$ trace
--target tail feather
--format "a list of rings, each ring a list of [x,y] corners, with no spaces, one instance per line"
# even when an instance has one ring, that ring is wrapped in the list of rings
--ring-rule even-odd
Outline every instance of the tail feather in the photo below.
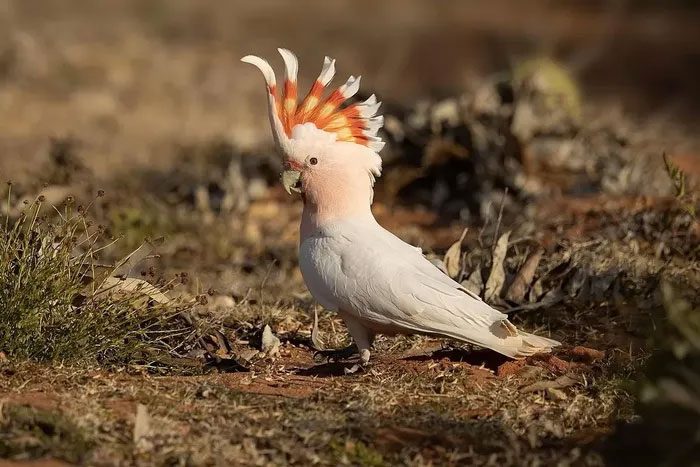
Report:
[[[506,319],[499,319],[487,327],[469,327],[457,328],[453,326],[433,326],[427,327],[405,326],[415,332],[448,337],[473,344],[493,350],[510,358],[521,359],[540,353],[550,353],[554,347],[561,345],[558,341],[548,338],[528,333],[518,329]]]
[[[521,359],[539,353],[547,353],[551,352],[553,347],[561,345],[558,341],[548,338],[528,333],[518,330],[518,336],[508,338],[491,347],[493,350],[515,359]]]

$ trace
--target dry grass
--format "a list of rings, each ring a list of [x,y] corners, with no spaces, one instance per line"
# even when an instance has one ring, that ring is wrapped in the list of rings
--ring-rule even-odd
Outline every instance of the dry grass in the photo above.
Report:
[[[155,380],[100,373],[84,378],[82,371],[58,370],[49,381],[32,381],[29,375],[37,368],[24,365],[7,366],[2,370],[11,377],[0,385],[0,390],[9,392],[9,404],[42,404],[47,383],[56,388],[47,404],[80,426],[87,433],[96,433],[97,426],[104,427],[100,435],[88,438],[100,447],[89,454],[87,463],[117,463],[119,459],[157,465],[167,462],[232,462],[242,465],[269,463],[277,465],[311,462],[392,465],[397,463],[464,462],[479,464],[496,461],[503,465],[567,459],[584,461],[588,465],[599,463],[598,456],[586,445],[610,430],[610,420],[627,419],[631,414],[631,399],[619,388],[609,382],[609,363],[554,396],[544,392],[523,392],[521,388],[532,380],[553,378],[552,373],[535,361],[528,367],[530,377],[496,377],[469,364],[448,360],[396,360],[395,354],[390,358],[381,358],[367,375],[307,377],[284,357],[273,365],[261,362],[254,373],[223,374],[187,379],[165,377]],[[131,444],[137,403],[147,405],[151,430],[140,444]],[[20,398],[10,390],[22,381],[26,383]],[[48,448],[55,457],[62,457],[61,451]]]
[[[49,206],[49,215],[41,214],[44,197],[40,196],[12,221],[7,213],[0,223],[0,349],[11,359],[73,363],[99,364],[112,367],[131,365],[155,367],[167,357],[184,354],[193,347],[198,332],[183,315],[193,308],[191,303],[152,299],[156,289],[145,282],[134,288],[125,287],[126,282],[113,277],[122,261],[113,266],[99,262],[101,258],[108,257],[113,244],[104,238],[104,227],[92,225],[83,206],[75,207],[71,199],[61,209]],[[7,198],[8,214],[13,201],[11,187]]]

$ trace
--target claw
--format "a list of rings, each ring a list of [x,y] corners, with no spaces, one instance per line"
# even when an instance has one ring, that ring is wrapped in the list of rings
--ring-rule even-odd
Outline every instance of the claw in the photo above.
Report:
[[[319,350],[314,353],[314,361],[319,362],[333,362],[341,360],[345,360],[350,358],[358,353],[357,349],[355,345],[351,345],[345,348],[329,350]]]

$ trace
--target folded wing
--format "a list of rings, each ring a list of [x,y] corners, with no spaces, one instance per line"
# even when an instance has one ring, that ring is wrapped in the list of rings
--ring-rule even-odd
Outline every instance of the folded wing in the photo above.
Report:
[[[412,247],[380,227],[375,228],[361,228],[350,235],[346,230],[345,234],[349,241],[340,256],[340,274],[331,288],[341,294],[349,306],[363,314],[369,319],[387,325],[392,325],[417,332],[441,335],[490,348],[511,357],[517,358],[548,350],[559,342],[519,331],[508,320],[506,315],[494,309],[444,274]]]

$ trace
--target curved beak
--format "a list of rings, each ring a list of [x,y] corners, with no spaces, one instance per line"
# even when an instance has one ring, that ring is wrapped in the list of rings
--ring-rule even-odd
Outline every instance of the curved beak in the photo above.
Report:
[[[292,190],[298,193],[301,193],[301,174],[299,171],[290,169],[288,170],[284,170],[281,175],[281,181],[284,187],[288,194],[291,194]]]

